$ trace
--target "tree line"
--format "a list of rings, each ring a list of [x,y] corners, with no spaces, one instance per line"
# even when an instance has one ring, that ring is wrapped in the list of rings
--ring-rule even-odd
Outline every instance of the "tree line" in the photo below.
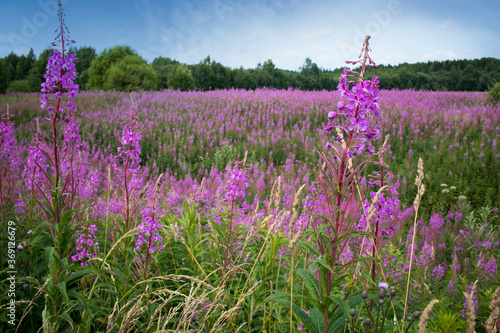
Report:
[[[120,91],[173,89],[194,90],[227,89],[231,88],[250,89],[269,87],[280,89],[292,88],[306,90],[336,90],[342,68],[331,70],[321,68],[309,58],[305,59],[304,64],[296,71],[277,69],[271,58],[250,69],[239,68],[231,69],[212,59],[208,56],[197,64],[183,64],[176,60],[160,56],[149,63],[128,46],[117,46],[104,50],[101,54],[97,54],[95,49],[89,46],[71,49],[79,60],[76,64],[77,82],[82,90],[116,90]],[[491,88],[495,82],[500,82],[500,60],[495,58],[483,58],[471,60],[457,60],[433,61],[411,64],[405,63],[394,66],[390,65],[381,65],[376,68],[369,68],[364,75],[367,79],[377,74],[382,89],[449,90],[457,91],[485,91]],[[32,50],[26,55],[18,55],[11,53],[0,60],[0,93],[11,92],[33,92],[40,91],[40,86],[44,79],[46,64],[51,53],[50,49],[44,50],[37,58]]]

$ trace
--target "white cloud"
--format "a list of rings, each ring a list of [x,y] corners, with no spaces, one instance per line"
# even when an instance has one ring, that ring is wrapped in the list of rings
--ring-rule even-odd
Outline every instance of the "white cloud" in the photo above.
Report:
[[[451,18],[448,19],[441,23],[440,28],[441,29],[445,30],[452,29],[458,29],[462,27],[460,23],[455,20]]]
[[[438,51],[431,53],[426,53],[421,56],[421,61],[436,60],[440,60],[455,59],[459,58],[456,52],[455,52],[451,50],[446,50],[448,51]]]

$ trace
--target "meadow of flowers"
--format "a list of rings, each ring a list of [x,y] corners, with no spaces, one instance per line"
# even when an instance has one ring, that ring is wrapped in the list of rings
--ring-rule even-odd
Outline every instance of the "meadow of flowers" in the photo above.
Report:
[[[365,67],[372,64],[366,37],[357,71],[345,69],[336,92],[258,89],[184,92],[176,91],[119,93],[113,92],[81,92],[75,83],[74,57],[66,52],[71,42],[61,13],[58,35],[40,94],[19,94],[0,96],[0,148],[1,270],[1,331],[36,332],[350,332],[496,332],[499,327],[500,291],[498,284],[500,176],[498,142],[500,135],[500,107],[488,103],[485,94],[475,93],[379,90],[377,78],[363,78]]]

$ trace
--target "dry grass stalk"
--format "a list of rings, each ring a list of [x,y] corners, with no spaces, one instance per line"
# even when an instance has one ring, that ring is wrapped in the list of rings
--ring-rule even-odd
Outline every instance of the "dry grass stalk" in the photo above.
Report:
[[[417,195],[415,199],[414,205],[415,215],[413,229],[410,257],[409,271],[406,288],[406,293],[405,298],[403,318],[402,326],[404,327],[406,316],[406,312],[408,301],[410,282],[413,260],[415,242],[417,225],[418,210],[419,208],[420,200],[425,191],[425,187],[422,181],[424,177],[423,166],[423,161],[420,157],[418,161],[418,165],[417,176],[415,182],[418,190]]]
[[[278,177],[278,182],[275,195],[274,198],[274,205],[276,210],[278,210],[280,206],[281,191],[282,185],[281,176]]]
[[[269,203],[267,209],[268,212],[270,212],[272,205],[273,201],[273,197],[274,199],[276,195],[278,197],[280,196],[275,194],[278,193],[280,194],[281,182],[281,177],[277,177],[279,178],[275,181],[271,190]],[[277,209],[277,205],[275,208]]]
[[[347,145],[345,140],[343,138],[343,134],[340,128],[337,127],[336,129],[338,137],[342,137],[341,144],[343,149],[346,150]],[[349,170],[352,170],[352,164],[353,166],[352,160],[353,159],[348,157],[347,160],[347,165]]]
[[[123,307],[119,308],[119,300],[115,304],[112,312],[108,318],[108,323],[107,327],[106,332],[110,332],[114,331],[116,321],[124,312],[125,314],[122,322],[120,326],[119,332],[127,332],[132,328],[139,318],[140,314],[147,310],[147,307],[150,303],[140,306],[142,298],[145,294],[144,293],[135,297],[126,303]],[[125,313],[125,309],[131,306],[130,310]]]
[[[366,216],[367,226],[367,230],[365,231],[370,231],[370,223],[369,223],[376,212],[375,206],[378,204],[379,198],[379,197],[382,193],[387,187],[389,186],[385,185],[378,190],[374,198],[373,198],[370,206],[368,212],[369,213],[367,217]]]
[[[300,201],[300,194],[305,186],[305,184],[303,184],[296,193],[294,199],[292,206],[292,216],[289,223],[289,234],[292,238],[294,237],[295,229],[295,223],[298,217],[298,208]]]
[[[213,333],[220,332],[223,328],[224,330],[225,326],[224,323],[230,320],[231,318],[241,306],[241,305],[246,299],[249,295],[253,293],[256,288],[261,284],[257,283],[256,282],[244,295],[240,296],[236,304],[231,308],[222,313],[218,319],[214,324],[212,330]]]
[[[475,333],[475,323],[476,317],[475,310],[474,301],[473,297],[476,290],[476,286],[478,281],[476,280],[474,284],[470,293],[470,294],[463,292],[464,295],[467,301],[467,333]]]
[[[439,302],[439,300],[432,300],[426,307],[422,313],[421,316],[418,326],[419,330],[418,332],[421,333],[426,333],[426,327],[429,320],[431,311],[435,304]]]
[[[500,313],[500,287],[498,287],[495,291],[492,297],[492,300],[489,306],[491,313],[487,321],[486,322],[486,331],[490,333],[495,333],[497,332],[497,328],[495,324],[496,319],[499,317]]]
[[[288,249],[291,250],[293,250],[295,247],[295,245],[300,238],[302,234],[302,229],[299,229],[297,233],[296,232],[294,236],[288,245]]]
[[[385,151],[387,147],[389,142],[390,134],[387,134],[385,137],[383,145],[382,145],[377,153],[377,154],[382,161],[382,155]]]

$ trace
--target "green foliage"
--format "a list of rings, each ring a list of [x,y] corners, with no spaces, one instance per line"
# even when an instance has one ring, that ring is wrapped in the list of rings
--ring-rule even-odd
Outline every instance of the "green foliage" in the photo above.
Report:
[[[110,72],[109,71],[112,66],[118,63],[123,59],[128,56],[137,55],[129,46],[116,46],[109,49],[104,50],[101,54],[92,61],[92,65],[89,69],[89,76],[87,86],[86,88],[90,90],[100,90],[105,89],[105,84],[107,83]]]
[[[193,76],[195,89],[202,90],[239,88],[244,89],[254,89],[264,87],[271,87],[279,89],[298,88],[305,90],[336,90],[342,68],[331,70],[321,68],[308,57],[298,71],[278,69],[270,58],[252,69],[235,68],[231,69],[207,57],[196,65],[187,65]],[[365,77],[369,78],[374,75],[379,76],[381,89],[409,89],[471,91],[485,91],[496,82],[500,81],[500,60],[493,58],[483,58],[471,60],[451,60],[412,64],[404,63],[396,66],[380,65],[376,69],[368,68]],[[77,49],[72,49],[79,60],[76,65],[78,76],[76,81],[81,90],[86,89],[96,90],[103,89],[108,77],[107,71],[125,57],[136,54],[129,46],[118,46],[105,50],[98,57],[94,49],[88,45]],[[13,53],[3,58],[3,65],[0,65],[0,93],[5,90],[12,81],[28,79],[29,92],[39,91],[45,68],[40,68],[40,64],[46,65],[41,59],[46,59],[46,50],[36,59],[32,49],[28,54],[19,56]],[[151,63],[159,76],[159,83],[156,89],[164,89],[168,87],[168,77],[180,63],[176,60],[159,56]]]
[[[45,75],[46,71],[46,66],[48,59],[52,54],[52,50],[46,49],[41,53],[39,57],[35,62],[29,73],[28,78],[28,84],[30,92],[39,92],[41,89],[41,85],[44,80],[43,76]]]
[[[158,88],[159,80],[158,74],[154,70],[144,59],[137,55],[130,55],[122,59],[111,67],[106,74],[107,77],[102,88],[105,90],[111,90],[115,89],[119,91],[148,90],[154,90]]]
[[[179,62],[175,60],[171,60],[170,58],[158,57],[153,60],[152,65],[154,69],[159,75],[159,88],[164,89],[168,88],[168,77],[179,63]]]
[[[89,70],[91,66],[92,62],[97,56],[95,49],[89,46],[84,46],[72,51],[74,52],[76,58],[78,58],[78,62],[75,63],[75,68],[77,73],[77,77],[75,83],[79,85],[82,91],[86,86],[89,78]]]
[[[27,92],[29,91],[28,80],[13,80],[9,85],[6,90],[8,92]]]
[[[8,73],[5,66],[4,61],[3,59],[0,59],[0,94],[4,92],[5,92],[6,89],[8,85],[8,79],[7,81]]]
[[[500,82],[498,82],[494,84],[494,85],[488,92],[488,97],[487,101],[495,106],[499,103],[500,103]]]
[[[177,65],[168,78],[168,87],[175,90],[179,90],[184,91],[193,90],[195,86],[195,82],[192,74],[190,70],[184,65]]]
[[[461,318],[461,313],[454,313],[446,311],[441,311],[435,314],[435,318],[429,321],[427,327],[428,332],[433,333],[457,333],[462,332],[466,324],[465,320]]]

